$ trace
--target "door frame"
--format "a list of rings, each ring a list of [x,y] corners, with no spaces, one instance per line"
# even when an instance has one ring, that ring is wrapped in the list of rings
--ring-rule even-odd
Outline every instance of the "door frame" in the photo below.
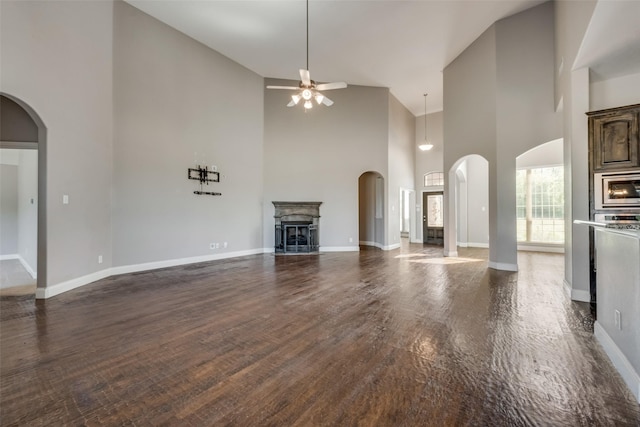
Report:
[[[422,203],[422,241],[423,244],[431,244],[440,246],[444,245],[444,218],[445,214],[444,195],[444,190],[433,190],[431,191],[423,191],[421,203]],[[443,223],[443,227],[428,227],[427,216],[427,205],[426,200],[429,195],[442,195],[442,206],[443,214],[442,212]],[[429,228],[442,228],[442,241],[438,243],[427,242],[428,234],[426,231]]]

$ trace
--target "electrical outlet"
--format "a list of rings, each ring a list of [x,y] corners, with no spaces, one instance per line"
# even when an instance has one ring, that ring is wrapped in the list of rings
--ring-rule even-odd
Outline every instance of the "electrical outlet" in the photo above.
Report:
[[[63,201],[62,199],[63,204],[69,204],[69,196],[67,195],[63,195]]]
[[[213,250],[213,249],[217,248],[215,246],[215,243],[210,243],[209,248]]]
[[[349,243],[352,243],[353,242],[353,238],[351,236],[349,239]]]
[[[215,243],[215,247],[217,250],[220,246],[220,244],[219,243]]]
[[[224,242],[223,244],[223,248],[227,248],[228,244],[228,242]]]
[[[621,314],[619,310],[615,310],[614,313],[614,320],[615,326],[619,329],[617,330],[621,330]]]
[[[103,256],[101,255],[99,255],[98,258],[98,263],[101,264],[102,264],[103,260]]]

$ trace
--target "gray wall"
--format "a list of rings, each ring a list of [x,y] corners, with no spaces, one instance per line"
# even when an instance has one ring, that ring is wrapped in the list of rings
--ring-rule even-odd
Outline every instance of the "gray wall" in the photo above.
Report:
[[[265,90],[264,108],[264,248],[273,248],[274,209],[271,202],[275,200],[288,201],[320,201],[320,247],[341,250],[356,250],[359,237],[358,223],[359,219],[358,180],[361,174],[368,171],[379,172],[388,181],[389,95],[388,89],[357,86],[350,86],[346,89],[330,91],[326,94],[336,103],[332,107],[316,106],[306,113],[300,105],[290,108],[286,107],[291,95],[287,90]],[[297,81],[288,81],[267,79],[266,84],[281,85],[296,85]]]
[[[262,249],[263,129],[263,79],[247,69],[123,2],[117,2],[115,6],[114,33],[114,100],[115,122],[113,174],[113,250],[115,267],[257,249]],[[187,180],[187,170],[197,165],[217,166],[221,176],[220,182],[204,186],[203,190],[221,192],[222,196],[195,195],[192,191],[200,189],[198,181]],[[219,243],[219,249],[211,250],[210,243]]]
[[[388,193],[389,209],[387,213],[389,218],[388,225],[386,229],[387,233],[386,241],[388,246],[395,246],[400,244],[400,218],[402,211],[400,204],[401,189],[410,190],[415,189],[415,118],[395,97],[389,95],[389,119],[388,160],[389,168]],[[415,217],[415,209],[410,209],[410,214]]]
[[[47,250],[48,272],[45,285],[55,284],[87,275],[105,268],[96,261],[99,254],[105,254],[108,267],[111,250],[111,217],[112,101],[113,4],[107,1],[93,2],[1,2],[0,33],[2,57],[2,73],[0,79],[2,91],[23,100],[35,110],[48,128],[48,145],[46,181],[47,185]],[[61,197],[65,194],[69,196],[69,204],[63,206]]]
[[[562,103],[565,177],[565,215],[567,219],[565,227],[565,282],[571,289],[571,299],[588,302],[590,298],[589,289],[589,231],[587,227],[573,224],[574,219],[589,220],[588,179],[588,149],[587,120],[585,112],[589,111],[589,69],[573,69],[573,65],[595,6],[596,1],[555,1],[555,51],[556,89],[555,100],[556,104]]]
[[[490,267],[507,270],[517,269],[515,193],[515,158],[535,146],[560,137],[561,116],[554,112],[553,95],[554,80],[553,69],[553,3],[546,3],[497,22],[445,69],[445,146],[444,161],[445,173],[465,154],[479,154],[489,161],[489,201]],[[449,191],[447,222],[454,224],[456,219],[451,216],[455,192]],[[445,252],[451,252],[455,245],[455,236],[448,235],[445,244]]]
[[[495,192],[495,163],[496,113],[495,101],[496,85],[495,27],[492,26],[476,40],[444,70],[444,112],[443,133],[445,142],[443,156],[443,163],[445,183],[445,255],[456,255],[455,216],[455,201],[457,197],[455,190],[455,171],[464,156],[471,154],[479,154],[489,161],[490,168],[494,168],[490,175],[490,186]],[[495,228],[495,214],[490,219],[490,227]]]
[[[18,252],[18,165],[4,164],[0,164],[0,255],[16,255]]]

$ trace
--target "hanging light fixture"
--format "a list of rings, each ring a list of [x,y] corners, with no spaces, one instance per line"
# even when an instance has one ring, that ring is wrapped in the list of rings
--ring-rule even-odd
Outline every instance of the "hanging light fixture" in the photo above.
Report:
[[[424,143],[420,144],[418,147],[420,150],[425,151],[431,150],[433,148],[433,144],[429,143],[427,140],[427,106],[426,99],[427,95],[425,92],[424,96],[425,102],[425,109],[424,130]]]
[[[269,85],[266,89],[276,89],[293,90],[297,92],[291,96],[291,100],[286,107],[292,107],[301,103],[305,110],[311,109],[313,106],[312,98],[318,105],[322,104],[329,106],[333,105],[333,101],[325,96],[319,91],[325,91],[329,90],[342,89],[347,87],[346,82],[337,82],[317,84],[314,80],[311,80],[309,70],[309,0],[306,0],[306,69],[299,69],[301,79],[298,86],[277,86]]]

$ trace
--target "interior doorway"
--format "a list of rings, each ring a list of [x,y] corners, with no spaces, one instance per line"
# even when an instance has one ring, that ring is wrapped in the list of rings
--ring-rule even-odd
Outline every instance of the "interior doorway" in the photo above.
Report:
[[[400,198],[399,202],[400,210],[399,209],[400,216],[399,220],[400,230],[400,237],[412,242],[415,238],[415,230],[413,225],[415,221],[415,190],[400,188]]]
[[[422,204],[423,208],[423,243],[425,244],[442,246],[444,243],[444,196],[442,191],[436,192],[424,192]]]
[[[360,176],[358,181],[359,225],[359,245],[364,246],[371,246],[383,249],[385,248],[385,228],[384,205],[384,178],[377,172],[370,171],[364,173]]]
[[[5,279],[19,281],[8,285],[22,284],[25,273],[34,280],[28,287],[28,293],[36,292],[36,288],[44,288],[46,283],[46,128],[43,122],[31,107],[16,97],[0,92],[0,148],[2,156],[3,177],[10,177],[12,173],[16,176],[7,181],[3,180],[3,200],[6,191],[11,192],[15,186],[15,201],[14,206],[2,204],[3,221],[15,214],[15,219],[11,229],[14,231],[13,242],[6,242],[3,238],[3,244],[8,243],[10,247],[3,247],[2,259],[13,261],[11,272]],[[11,289],[18,286],[8,286],[2,293]],[[25,294],[26,286],[19,286],[25,289],[17,291]],[[17,267],[22,267],[24,271],[18,271]]]

